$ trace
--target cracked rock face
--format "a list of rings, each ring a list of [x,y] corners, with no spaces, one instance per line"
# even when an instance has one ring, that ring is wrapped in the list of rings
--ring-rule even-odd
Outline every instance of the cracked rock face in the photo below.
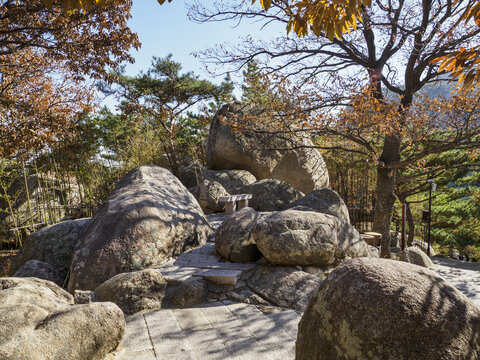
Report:
[[[73,305],[73,297],[52,282],[31,278],[0,278],[0,359],[17,360],[62,360],[67,359],[90,360],[102,360],[117,348],[125,332],[125,322],[123,314],[119,308],[113,303],[94,303],[87,305]]]
[[[11,266],[10,271],[11,276],[21,268],[28,260],[38,260],[50,264],[59,274],[63,282],[67,276],[72,261],[73,251],[78,240],[83,234],[91,218],[83,218],[85,219],[70,220],[49,226],[41,229],[31,234],[25,241],[22,247],[14,259]]]
[[[346,262],[331,273],[319,288],[317,293],[313,296],[299,324],[296,346],[296,360],[362,359],[409,360],[413,359],[438,360],[478,359],[480,355],[480,309],[473,303],[436,273],[425,268],[402,262],[384,259],[362,258]]]
[[[172,256],[176,256],[188,249],[204,244],[213,231],[197,201],[193,196],[169,170],[155,166],[141,166],[130,171],[118,184],[108,199],[97,211],[89,224],[83,237],[77,242],[71,267],[68,289],[73,293],[75,289],[92,290],[107,280],[120,273],[140,270],[156,266]]]

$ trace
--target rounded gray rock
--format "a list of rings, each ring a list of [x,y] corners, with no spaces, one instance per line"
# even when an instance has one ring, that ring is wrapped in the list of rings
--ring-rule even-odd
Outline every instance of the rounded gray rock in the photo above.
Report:
[[[293,266],[300,265],[305,266],[309,265],[320,266],[331,264],[347,257],[355,258],[356,257],[371,256],[370,250],[357,231],[350,225],[331,215],[320,213],[295,210],[287,210],[279,212],[275,212],[267,216],[263,216],[261,220],[257,221],[251,231],[252,236],[262,254],[270,264]]]
[[[179,177],[182,183],[188,188],[192,188],[200,184],[204,180],[219,182],[227,192],[231,194],[237,194],[243,186],[255,182],[257,179],[249,172],[245,170],[228,169],[226,170],[214,170],[208,169],[200,163],[187,158],[182,163],[180,166],[180,173]]]
[[[223,196],[228,196],[230,195],[224,188],[221,184],[215,181],[203,180],[200,184],[193,188],[188,190],[194,195],[205,214],[211,214],[216,212],[220,212],[224,210],[225,206],[224,204],[219,202],[219,198]]]
[[[398,260],[429,268],[435,267],[432,261],[421,249],[416,246],[407,247],[407,248],[397,255]]]
[[[480,355],[480,309],[435,272],[412,264],[385,259],[363,258],[349,261],[334,270],[320,286],[317,292],[312,298],[299,324],[296,346],[296,360],[329,360],[334,359],[345,360],[349,359],[420,360],[457,360],[478,359]]]
[[[73,305],[73,297],[52,282],[31,278],[0,278],[0,359],[17,360],[62,360],[67,359],[90,360],[104,360],[106,356],[117,348],[125,332],[125,320],[122,312],[114,303],[94,303],[87,305]]]
[[[265,179],[243,186],[240,191],[243,194],[251,194],[252,198],[249,202],[249,206],[258,211],[264,212],[281,210],[288,204],[300,198],[305,194],[295,189],[290,185],[284,181],[273,179]]]
[[[36,260],[48,263],[58,271],[63,281],[67,276],[72,260],[74,249],[79,238],[83,235],[91,218],[83,218],[85,219],[70,220],[45,227],[31,234],[25,241],[22,247],[13,260],[10,269],[11,276],[23,266],[28,260]]]
[[[349,225],[350,221],[348,209],[341,197],[334,191],[328,188],[320,188],[322,189],[317,189],[298,199],[286,205],[284,209],[291,209],[307,211],[313,211],[332,215],[337,217]]]
[[[130,315],[140,311],[161,308],[164,295],[167,284],[165,280],[159,271],[152,269],[141,270],[141,271],[119,274],[108,280],[99,286],[94,291],[94,297],[96,301],[109,301],[115,303],[126,315]]]
[[[17,271],[15,273],[12,277],[33,277],[45,280],[51,281],[59,286],[63,286],[63,280],[57,270],[53,268],[51,264],[44,262],[36,260],[29,260]]]
[[[217,229],[215,233],[215,248],[217,253],[224,258],[233,262],[253,262],[258,260],[262,256],[257,246],[251,235],[251,229],[260,215],[252,208],[244,208],[227,218]]]

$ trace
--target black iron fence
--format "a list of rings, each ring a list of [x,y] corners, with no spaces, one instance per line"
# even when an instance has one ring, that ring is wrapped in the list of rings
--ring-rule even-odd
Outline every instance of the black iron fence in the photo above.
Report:
[[[374,168],[370,167],[350,167],[331,164],[329,166],[330,184],[331,188],[341,196],[348,208],[350,217],[351,224],[360,232],[371,231],[373,222],[375,202],[376,172]]]

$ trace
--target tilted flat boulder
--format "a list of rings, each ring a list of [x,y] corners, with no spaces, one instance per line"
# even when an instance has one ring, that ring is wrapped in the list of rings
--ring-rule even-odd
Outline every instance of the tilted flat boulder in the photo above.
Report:
[[[480,358],[480,309],[473,303],[436,273],[428,269],[407,263],[385,259],[364,258],[348,261],[334,270],[320,286],[317,293],[313,296],[299,324],[296,346],[296,360],[367,359],[402,360],[463,360]]]
[[[347,207],[339,194],[332,190],[327,188],[323,188],[315,190],[285,206],[284,209],[291,209],[307,211],[313,211],[327,214],[335,216],[346,223],[350,224],[349,212]]]
[[[205,243],[212,230],[204,214],[195,198],[170,171],[156,166],[142,166],[132,170],[122,178],[108,199],[97,211],[89,224],[85,233],[76,245],[72,263],[68,290],[73,293],[75,289],[92,290],[107,280],[120,273],[140,270],[158,265],[170,257],[178,255],[188,249]]]
[[[113,303],[95,303],[87,305],[73,305],[73,297],[65,291],[51,282],[32,278],[0,278],[0,359],[17,360],[62,360],[67,359],[90,360],[102,360],[117,348],[125,332],[125,322],[123,314],[119,308]]]
[[[10,269],[10,276],[14,275],[28,260],[36,260],[48,263],[58,271],[63,281],[67,276],[72,260],[74,248],[78,240],[83,234],[91,218],[83,218],[85,219],[70,220],[45,227],[31,234],[25,241],[22,247],[13,260]]]
[[[297,199],[301,198],[304,194],[287,183],[287,182],[275,179],[263,179],[242,187],[240,192],[243,194],[251,194],[252,198],[249,202],[249,206],[258,211],[266,212],[269,211],[278,211],[283,209],[288,204]]]
[[[268,262],[275,265],[285,265],[289,266],[304,265],[323,266],[348,257],[353,258],[367,256],[371,256],[370,250],[357,231],[350,225],[343,222],[337,217],[322,213],[294,210],[287,210],[273,213],[256,222],[251,231],[252,236],[259,249]]]
[[[168,279],[164,298],[162,300],[162,308],[181,308],[190,307],[197,304],[207,303],[208,299],[208,288],[207,281],[202,278],[194,276],[196,277],[191,277],[184,280],[178,280]]]
[[[251,236],[251,229],[260,215],[252,208],[243,208],[226,219],[222,223],[215,232],[215,248],[217,253],[224,258],[233,262],[251,262],[256,261],[262,256],[255,242]]]
[[[299,311],[304,311],[310,299],[314,294],[322,282],[320,278],[314,275],[288,267],[268,266],[260,266],[252,271],[251,275],[246,281],[249,288],[274,305]]]
[[[125,315],[131,315],[137,312],[145,310],[158,309],[162,307],[162,300],[165,294],[167,283],[159,271],[152,269],[148,269],[139,271],[119,274],[108,280],[94,290],[94,297],[96,301],[109,301],[115,303],[123,311]]]
[[[291,136],[287,139],[270,133],[266,124],[265,128],[257,129],[258,124],[253,125],[255,132],[251,128],[251,124],[247,124],[248,118],[261,116],[261,111],[250,104],[235,102],[222,107],[212,121],[209,132],[206,153],[206,163],[208,168],[215,169],[241,169],[249,171],[258,179],[264,179],[273,178],[285,181],[302,192],[307,193],[319,188],[328,187],[329,182],[328,173],[325,163],[318,150],[313,148],[313,143],[308,139],[301,139]],[[240,124],[234,131],[232,128],[231,123]]]

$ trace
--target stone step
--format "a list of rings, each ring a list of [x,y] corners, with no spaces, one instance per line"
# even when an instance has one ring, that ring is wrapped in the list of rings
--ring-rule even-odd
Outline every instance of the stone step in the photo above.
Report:
[[[197,273],[206,280],[214,283],[220,285],[235,285],[241,276],[244,270],[224,270],[210,269]]]

